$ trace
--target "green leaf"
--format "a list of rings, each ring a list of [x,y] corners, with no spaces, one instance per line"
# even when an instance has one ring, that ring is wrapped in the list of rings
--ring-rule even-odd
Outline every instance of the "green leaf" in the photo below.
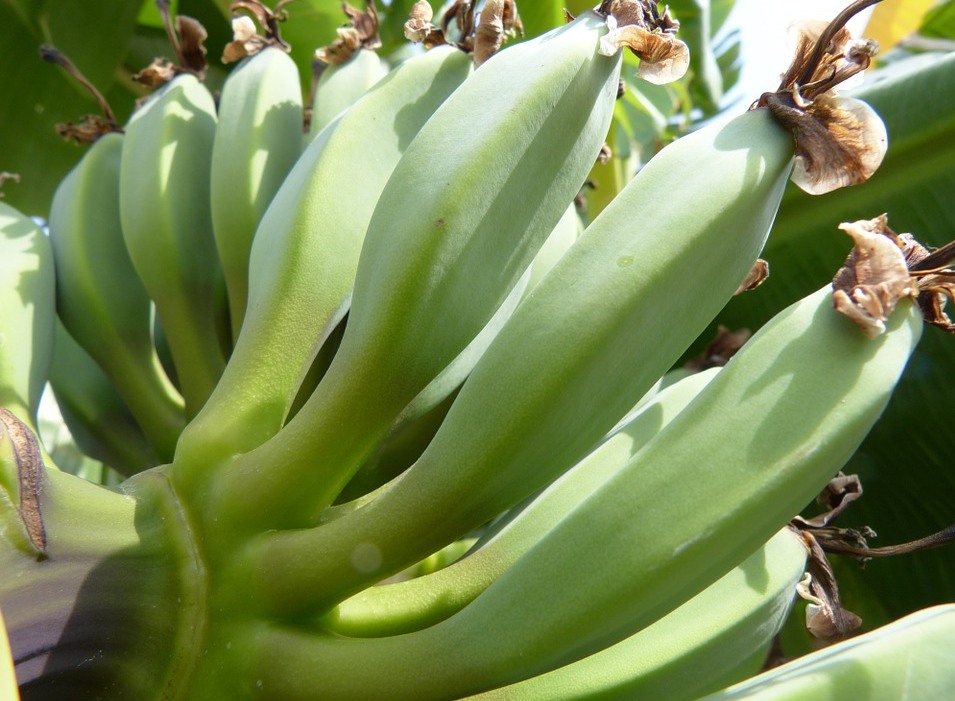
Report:
[[[955,109],[955,53],[941,57],[924,55],[896,63],[875,75],[871,84],[858,93],[878,110],[889,130],[889,148],[883,165],[866,184],[815,197],[789,187],[763,257],[770,261],[771,277],[758,291],[740,295],[726,309],[718,321],[732,328],[760,326],[773,312],[831,278],[851,249],[850,239],[836,229],[839,223],[888,213],[889,224],[896,232],[911,232],[924,243],[937,246],[955,238]],[[955,474],[951,469],[951,419],[955,396],[951,375],[955,362],[955,339],[929,327],[883,417],[844,470],[859,474],[866,492],[839,521],[842,527],[869,525],[882,537],[869,543],[873,547],[909,541],[939,530],[952,522],[951,494],[955,491]],[[846,607],[862,614],[867,629],[917,609],[949,598],[955,587],[955,560],[948,549],[871,562],[864,571],[849,562],[839,566]]]
[[[948,0],[932,8],[926,15],[918,33],[925,37],[948,39],[955,39],[955,1]]]
[[[99,113],[99,107],[62,69],[40,62],[37,49],[41,43],[55,43],[102,90],[107,91],[115,84],[114,71],[125,54],[132,36],[138,7],[118,0],[89,3],[74,0],[50,0],[46,2],[20,2],[15,5],[0,3],[0,122],[5,128],[0,134],[0,169],[21,174],[20,185],[10,184],[5,190],[9,203],[30,214],[45,215],[53,189],[79,157],[82,150],[62,141],[53,130],[56,123],[79,120],[84,114]]]
[[[561,0],[536,0],[532,2],[518,3],[518,9],[524,29],[524,38],[530,38],[542,34],[561,25],[565,22],[564,8],[566,4]]]

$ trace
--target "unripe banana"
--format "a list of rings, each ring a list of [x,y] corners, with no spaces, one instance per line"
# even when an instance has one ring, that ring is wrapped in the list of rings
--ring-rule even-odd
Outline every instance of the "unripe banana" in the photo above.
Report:
[[[650,161],[525,299],[474,368],[431,444],[415,465],[361,510],[313,531],[275,535],[275,541],[316,552],[313,592],[329,593],[345,584],[355,592],[370,580],[404,568],[472,530],[544,486],[586,454],[678,358],[728,300],[749,271],[766,238],[788,177],[793,153],[792,140],[763,109],[702,129],[671,144]],[[348,567],[351,550],[368,541],[381,548],[380,568],[369,574]],[[430,507],[413,520],[397,516],[424,503]],[[356,316],[352,316],[337,361],[344,350]],[[312,467],[323,458],[306,449]],[[370,399],[383,403],[380,392],[370,392]],[[450,311],[434,321],[456,318]],[[378,409],[363,406],[366,415]]]
[[[742,563],[674,611],[640,632],[591,656],[539,676],[470,698],[475,700],[540,701],[565,701],[647,699],[658,701],[691,701],[701,694],[752,676],[762,668],[772,638],[782,627],[792,606],[795,588],[803,573],[806,559],[806,545],[791,531],[784,529]]]
[[[597,54],[599,40],[606,30],[605,20],[588,11],[571,23],[535,39],[505,48],[489,60],[438,110],[405,153],[380,197],[362,249],[346,332],[331,367],[308,402],[276,439],[253,453],[225,478],[246,485],[250,478],[261,498],[252,507],[261,519],[285,518],[290,523],[312,523],[379,443],[396,417],[482,330],[513,289],[579,189],[600,148],[609,125],[618,83],[620,58]],[[298,482],[302,488],[293,494],[279,483]],[[426,178],[439,162],[441,172]]]
[[[296,65],[286,53],[274,47],[267,47],[259,53],[244,60],[231,71],[223,86],[218,106],[218,120],[212,154],[210,192],[213,230],[227,288],[233,339],[238,335],[247,302],[249,256],[255,231],[268,205],[300,154],[303,113],[300,82]]]
[[[557,262],[570,248],[583,232],[584,228],[575,204],[571,204],[567,209],[536,255],[531,267],[531,273],[524,295],[529,294],[543,277],[552,269]]]
[[[106,464],[121,474],[129,476],[159,464],[160,460],[114,386],[94,359],[87,354],[64,328],[62,323],[57,323],[53,365],[49,379],[59,410],[74,441],[83,453]]]
[[[19,701],[19,697],[16,678],[10,646],[2,613],[0,611],[0,697],[6,701]]]
[[[216,288],[221,273],[212,232],[209,187],[210,163],[216,124],[215,103],[207,88],[192,74],[182,74],[163,87],[130,118],[123,142],[120,178],[120,211],[124,238],[133,264],[156,307],[157,313],[168,338],[188,416],[194,416],[211,392],[225,364],[217,333],[218,319]]]
[[[840,701],[851,699],[862,701],[932,700],[949,698],[955,685],[955,668],[951,663],[950,653],[955,643],[955,604],[945,604],[924,609],[871,632],[825,648],[778,667],[723,691],[708,696],[700,701]]]
[[[309,136],[312,140],[318,133],[343,111],[351,107],[365,93],[389,73],[390,65],[373,50],[360,48],[346,61],[339,65],[329,65],[324,68],[317,82],[313,99]]]
[[[540,493],[515,507],[486,530],[467,557],[431,575],[393,584],[371,587],[343,602],[325,617],[325,624],[337,633],[354,637],[376,637],[401,633],[423,628],[449,616],[471,601],[568,513],[633,457],[644,444],[671,421],[716,375],[716,368],[690,376],[657,395],[602,442],[580,462]]]
[[[36,432],[39,401],[48,377],[52,360],[55,321],[54,278],[54,259],[49,241],[34,221],[4,202],[0,202],[0,404]]]
[[[307,148],[276,194],[257,231],[251,252],[249,304],[240,334],[226,370],[207,407],[183,435],[181,454],[195,464],[214,465],[224,457],[253,449],[279,430],[313,357],[347,312],[348,301],[367,224],[379,195],[400,156],[430,115],[470,73],[470,60],[461,51],[440,47],[405,63],[336,122],[328,126]]]
[[[52,200],[49,221],[50,238],[56,260],[57,312],[70,336],[101,366],[135,417],[162,461],[170,462],[179,435],[185,423],[182,399],[162,370],[152,341],[150,300],[131,262],[125,246],[120,220],[120,162],[124,137],[117,132],[100,137],[59,185]]]
[[[849,458],[880,415],[921,333],[922,317],[913,303],[898,306],[886,334],[872,342],[833,309],[828,286],[777,315],[724,367],[696,399],[627,464],[576,507],[462,611],[435,625],[406,635],[360,641],[310,640],[275,627],[259,640],[261,659],[275,660],[267,651],[272,642],[296,652],[268,670],[266,685],[302,671],[307,659],[320,659],[332,666],[356,653],[354,646],[360,644],[363,663],[376,670],[374,680],[338,680],[318,673],[309,676],[311,693],[335,698],[345,684],[354,697],[374,697],[376,684],[387,685],[389,699],[420,699],[419,681],[412,672],[440,656],[441,666],[429,665],[429,688],[447,697],[490,689],[552,670],[602,649],[641,630],[710,585],[757,548],[799,511]],[[283,559],[284,576],[298,577],[301,569]],[[317,530],[345,523],[361,509]]]

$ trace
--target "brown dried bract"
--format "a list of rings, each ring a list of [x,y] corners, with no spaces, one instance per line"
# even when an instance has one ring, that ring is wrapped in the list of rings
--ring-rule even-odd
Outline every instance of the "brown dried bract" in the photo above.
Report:
[[[744,292],[754,290],[760,286],[769,276],[769,265],[767,261],[761,258],[757,258],[743,282],[738,286],[733,295],[738,295]]]
[[[68,122],[55,124],[55,130],[59,136],[68,141],[73,141],[79,144],[86,144],[93,143],[102,136],[117,130],[117,126],[109,120],[99,115],[86,115],[77,123]]]
[[[289,53],[291,46],[281,39],[280,24],[288,18],[288,14],[284,7],[290,0],[282,0],[276,4],[275,9],[271,9],[259,0],[237,0],[230,4],[230,10],[233,14],[232,22],[233,34],[233,41],[225,46],[222,57],[223,63],[231,63],[256,54],[268,47],[273,47]],[[259,34],[256,28],[256,22],[262,29],[265,34]],[[252,15],[238,15],[239,11],[245,11]]]
[[[860,100],[836,96],[834,88],[867,69],[879,46],[871,40],[853,41],[844,25],[852,16],[880,0],[857,0],[828,24],[806,24],[801,27],[794,59],[775,92],[765,93],[751,108],[767,107],[781,124],[793,133],[796,144],[796,160],[792,180],[809,194],[819,194],[866,181],[882,162],[887,146],[887,136],[884,124],[871,107]]]
[[[149,88],[154,89],[166,84],[170,81],[180,72],[174,64],[168,59],[163,57],[159,57],[154,59],[151,64],[141,71],[132,76],[133,80]]]
[[[350,20],[347,26],[338,29],[338,36],[332,43],[315,51],[315,59],[329,65],[339,65],[347,61],[359,49],[375,50],[381,46],[379,33],[379,19],[374,0],[366,0],[366,10],[360,10],[354,7],[347,2],[343,2],[343,10]]]
[[[179,59],[182,71],[193,73],[201,78],[205,76],[207,65],[207,51],[204,45],[205,40],[209,37],[204,27],[196,19],[183,15],[177,15],[175,23],[180,40]]]
[[[955,300],[955,272],[949,266],[955,259],[955,241],[931,253],[909,234],[897,234],[888,228],[886,215],[874,219],[841,224],[839,228],[850,234],[856,242],[853,250],[833,280],[833,302],[836,309],[853,320],[872,338],[883,333],[888,316],[902,297],[915,297],[926,322],[955,333],[955,325],[943,311],[947,300]]]
[[[31,545],[41,558],[45,556],[47,540],[40,504],[40,497],[44,476],[44,466],[36,436],[23,422],[7,409],[0,407],[0,442],[9,441],[14,458],[17,475],[17,491],[16,500],[19,517]]]
[[[843,607],[839,590],[833,571],[824,551],[811,533],[801,530],[800,534],[809,552],[806,575],[796,588],[799,595],[809,602],[806,608],[806,624],[809,631],[816,638],[834,642],[847,637],[863,623],[860,617]]]
[[[497,52],[508,39],[524,32],[515,0],[486,0],[476,20],[475,14],[477,4],[475,0],[457,0],[450,5],[436,25],[431,5],[425,0],[418,0],[412,7],[409,20],[404,25],[405,36],[410,41],[423,44],[426,49],[443,44],[450,44],[472,55],[477,68]],[[457,25],[459,39],[456,43],[450,40],[452,23]]]
[[[609,32],[600,39],[599,53],[612,57],[621,47],[627,47],[641,59],[637,76],[654,84],[663,84],[680,79],[686,72],[689,66],[689,52],[686,44],[675,37],[680,24],[669,15],[669,10],[659,11],[656,3],[645,0],[605,0],[597,11],[606,16]]]
[[[473,62],[476,68],[497,52],[504,42],[504,0],[486,0],[479,16],[479,20],[475,28],[474,39]]]
[[[841,224],[839,228],[851,236],[855,243],[853,250],[833,280],[833,304],[837,310],[850,318],[872,339],[885,332],[885,322],[901,298],[913,295],[913,286],[904,255],[896,240],[886,234],[886,219],[884,215],[872,220]]]

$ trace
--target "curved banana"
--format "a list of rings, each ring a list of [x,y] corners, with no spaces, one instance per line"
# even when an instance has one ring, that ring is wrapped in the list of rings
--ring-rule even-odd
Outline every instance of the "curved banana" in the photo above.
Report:
[[[660,151],[590,226],[516,310],[472,371],[439,431],[417,463],[364,508],[312,532],[275,534],[276,553],[304,547],[321,554],[314,562],[312,592],[352,594],[370,580],[401,569],[462,536],[541,488],[587,453],[651,387],[707,325],[746,276],[766,238],[790,172],[793,142],[764,109],[697,131]],[[348,553],[361,542],[378,543],[384,555],[376,572],[364,574],[348,567]],[[430,507],[412,520],[393,516],[424,502]],[[381,393],[370,392],[376,407],[361,407],[368,416],[383,404]],[[337,360],[343,355],[356,316],[351,317]],[[323,458],[300,448],[312,468]],[[445,322],[456,315],[448,311],[434,318]],[[388,360],[376,358],[375,367],[388,367]],[[397,341],[388,347],[396,355]]]
[[[333,632],[354,637],[374,637],[402,633],[423,628],[447,617],[471,601],[568,513],[633,457],[645,443],[670,422],[716,375],[716,368],[690,376],[657,395],[577,464],[545,489],[514,508],[491,525],[466,557],[430,575],[388,585],[372,587],[344,601],[325,617],[324,622]]]
[[[335,698],[346,690],[355,698],[372,698],[386,685],[388,699],[420,699],[419,679],[407,673],[440,656],[441,665],[429,665],[429,691],[444,698],[492,689],[556,669],[633,635],[696,595],[753,552],[800,510],[848,459],[880,415],[920,335],[922,322],[919,310],[910,301],[896,308],[885,335],[872,342],[833,309],[828,286],[775,316],[717,375],[709,385],[629,462],[595,490],[462,611],[433,626],[406,635],[360,640],[300,636],[276,626],[257,641],[262,659],[276,660],[267,651],[272,644],[289,653],[276,665],[255,672],[268,675],[262,682],[281,686],[281,678],[307,669],[306,659],[320,659],[333,666],[360,653],[363,663],[377,671],[373,679],[339,679],[317,671],[306,680],[311,693]],[[332,531],[369,506],[316,529]],[[297,577],[303,569],[283,559],[284,575]],[[367,564],[367,545],[351,564]],[[257,589],[269,594],[280,588],[265,587],[259,579]],[[326,547],[309,555],[324,558]],[[258,567],[276,567],[263,558]]]
[[[123,235],[132,263],[154,303],[168,339],[188,417],[195,415],[214,387],[225,363],[218,336],[217,282],[222,274],[216,253],[210,213],[210,163],[216,124],[215,104],[209,90],[191,74],[181,74],[153,95],[129,120],[123,141],[120,176],[120,211]]]
[[[862,701],[880,701],[884,699],[947,699],[955,685],[955,668],[951,663],[949,653],[955,643],[955,603],[925,608],[885,626],[802,657],[727,689],[705,697],[702,701],[840,701],[850,698]]]
[[[792,606],[795,588],[803,573],[806,559],[806,546],[789,529],[783,529],[742,563],[678,608],[640,632],[590,656],[542,675],[469,698],[486,701],[570,701],[648,699],[659,701],[692,701],[702,694],[752,676],[762,668],[771,640],[782,627]]]
[[[274,440],[252,453],[224,478],[246,490],[250,479],[261,497],[251,509],[271,523],[277,516],[299,525],[316,522],[319,514],[378,445],[397,416],[469,344],[501,306],[578,191],[601,146],[611,118],[618,82],[620,58],[600,55],[596,50],[607,25],[596,13],[585,12],[574,21],[536,39],[508,47],[483,64],[435,113],[403,156],[382,193],[369,225],[356,276],[349,319],[341,347],[325,376],[305,406]],[[303,487],[294,496],[281,486],[292,480]],[[473,124],[462,139],[461,124]],[[438,162],[442,170],[426,178]]]
[[[56,336],[53,360],[49,381],[62,417],[75,442],[83,453],[106,464],[121,474],[128,476],[162,463],[116,388],[97,363],[73,338],[61,323],[56,324]]]
[[[36,433],[39,402],[50,371],[53,350],[55,319],[55,304],[54,295],[55,279],[53,254],[49,241],[34,221],[6,203],[0,201],[0,406],[13,413]]]
[[[269,47],[244,60],[230,72],[223,86],[218,105],[218,120],[212,152],[210,190],[213,231],[227,287],[233,339],[238,335],[247,304],[249,255],[255,230],[268,205],[300,154],[303,117],[302,97],[298,71],[294,61],[280,49]]]
[[[224,457],[250,450],[278,432],[315,355],[348,310],[348,301],[367,225],[382,188],[402,153],[433,112],[470,73],[470,59],[457,49],[439,48],[402,64],[394,73],[333,124],[329,125],[307,148],[281,186],[261,222],[253,242],[250,261],[249,303],[242,329],[225,372],[205,410],[184,433],[180,451],[182,459],[198,465],[215,465]]]
[[[120,165],[124,137],[117,132],[99,138],[56,189],[50,209],[49,232],[56,262],[57,312],[70,336],[100,365],[135,417],[162,461],[171,460],[179,434],[185,423],[182,399],[161,368],[152,340],[150,300],[132,264],[124,242],[119,209]]]
[[[342,112],[350,107],[364,94],[388,74],[390,70],[389,64],[373,50],[360,48],[346,61],[339,65],[329,65],[324,68],[316,84],[312,106],[309,139],[313,138]]]

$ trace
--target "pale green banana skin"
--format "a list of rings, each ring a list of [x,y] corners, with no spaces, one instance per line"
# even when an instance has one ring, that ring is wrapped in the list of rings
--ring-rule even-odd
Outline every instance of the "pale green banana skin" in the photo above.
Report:
[[[955,645],[955,604],[946,604],[921,610],[883,627],[812,653],[720,692],[705,697],[702,701],[844,701],[899,701],[907,698],[916,701],[933,701],[950,698],[955,685],[955,669],[951,662],[951,651]]]
[[[316,558],[298,559],[293,567],[312,578],[312,592],[352,594],[374,579],[397,571],[458,538],[535,492],[586,454],[652,386],[708,324],[745,277],[765,241],[788,177],[792,155],[791,137],[776,125],[766,110],[758,110],[690,134],[657,154],[525,299],[474,368],[438,433],[418,462],[363,509],[312,532],[276,534],[265,551],[288,564],[292,552],[311,551]],[[362,542],[376,543],[383,553],[379,571],[361,574],[348,566],[350,552]],[[303,600],[302,592],[280,596],[287,603]],[[415,520],[398,516],[414,510]],[[421,514],[420,503],[431,505]],[[366,415],[378,409],[363,407]]]
[[[162,370],[152,339],[150,324],[150,299],[131,262],[124,243],[119,208],[120,164],[123,142],[122,134],[110,133],[97,140],[74,169],[65,177],[54,194],[49,219],[50,238],[56,260],[57,312],[70,335],[104,370],[147,435],[152,446],[164,462],[171,461],[180,432],[185,424],[183,400]]]
[[[806,548],[797,535],[785,528],[742,563],[677,609],[637,634],[591,656],[538,677],[472,697],[476,701],[603,701],[651,698],[655,701],[691,701],[700,695],[746,678],[760,670],[773,637],[782,627],[792,606],[796,583],[801,579],[806,559]]]
[[[531,274],[525,291],[525,295],[530,293],[559,260],[570,248],[583,232],[584,228],[575,204],[571,204],[542,246],[535,258],[531,268]]]
[[[55,284],[53,252],[48,239],[31,219],[0,200],[0,404],[36,432],[36,418],[40,400],[52,363],[55,321]]]
[[[280,698],[283,678],[305,678],[315,694],[331,698],[374,698],[384,683],[389,699],[421,699],[416,670],[427,669],[435,698],[482,691],[540,674],[583,658],[641,630],[701,591],[754,551],[816,495],[855,450],[882,411],[921,333],[922,317],[913,303],[902,303],[888,323],[888,333],[872,341],[833,309],[828,286],[779,314],[744,347],[690,405],[625,466],[574,509],[468,606],[446,620],[424,630],[389,638],[357,640],[315,639],[275,625],[261,633],[255,655],[270,660],[270,668],[257,670]],[[316,658],[333,667],[358,654],[376,673],[374,680],[335,679],[308,671]],[[269,651],[272,644],[286,656],[278,662]],[[324,528],[348,521],[346,516]]]
[[[182,436],[181,457],[202,471],[228,457],[253,449],[275,434],[282,426],[294,397],[317,351],[345,315],[366,228],[378,196],[400,156],[430,115],[470,73],[470,61],[462,52],[450,48],[435,50],[402,65],[335,123],[330,124],[306,149],[280,188],[262,220],[253,243],[250,264],[250,298],[242,331],[224,374],[207,407]]]
[[[423,628],[446,618],[470,602],[578,504],[631,459],[647,441],[672,420],[716,375],[716,368],[691,376],[660,393],[637,414],[610,435],[584,459],[539,494],[513,509],[494,523],[465,558],[429,576],[385,586],[371,587],[340,604],[323,619],[326,626],[337,633],[354,637],[375,637],[398,634]]]
[[[313,138],[343,111],[349,108],[365,93],[389,73],[389,64],[373,50],[360,49],[349,60],[338,66],[327,66],[322,72],[317,83],[313,100],[309,139]]]
[[[216,126],[215,104],[209,90],[190,74],[182,74],[160,89],[130,118],[123,141],[120,178],[120,211],[123,235],[132,263],[154,303],[167,336],[184,399],[187,418],[196,414],[214,388],[225,363],[218,336],[217,284],[222,274],[215,247],[210,210],[210,162]]]
[[[357,468],[371,455],[401,411],[472,341],[503,303],[579,189],[600,148],[610,122],[618,81],[620,58],[597,55],[596,47],[606,25],[595,14],[583,13],[575,21],[534,40],[506,48],[482,65],[430,119],[398,164],[375,209],[361,253],[346,333],[329,371],[302,410],[274,440],[250,454],[224,478],[246,491],[250,479],[261,499],[247,506],[256,512],[254,518],[291,525],[315,523],[322,508],[336,496]],[[302,489],[295,495],[279,485],[301,480]],[[444,165],[433,179],[423,178],[437,162]],[[461,124],[474,125],[463,140]],[[224,497],[226,503],[239,504],[236,498]],[[253,515],[236,515],[244,521]]]
[[[212,223],[217,248],[227,287],[233,339],[237,336],[245,313],[248,294],[248,266],[253,237],[263,214],[301,152],[301,132],[303,121],[302,97],[297,67],[288,54],[274,47],[270,47],[244,60],[230,73],[223,86],[218,106],[218,120],[212,154],[210,190]]]
[[[101,368],[71,336],[62,324],[57,323],[53,363],[49,378],[49,382],[64,421],[78,447],[87,455],[106,464],[121,474],[129,476],[155,466],[161,462],[125,403]]]

